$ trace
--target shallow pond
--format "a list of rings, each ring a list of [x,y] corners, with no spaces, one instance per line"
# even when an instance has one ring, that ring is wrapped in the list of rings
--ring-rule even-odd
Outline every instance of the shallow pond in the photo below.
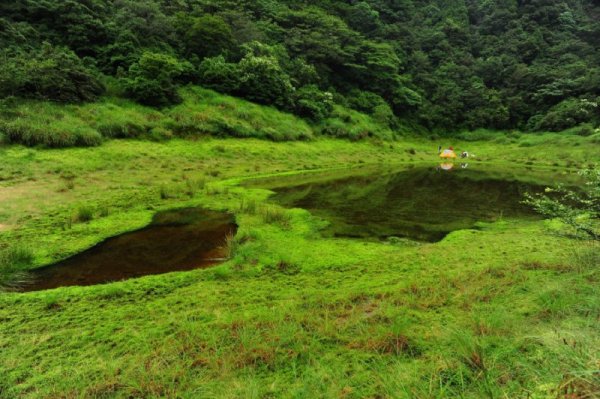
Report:
[[[233,215],[197,208],[186,208],[157,213],[148,227],[111,238],[83,252],[56,264],[33,270],[33,283],[25,287],[23,291],[34,291],[66,286],[85,286],[149,275],[207,267],[223,261],[226,254],[225,242],[227,235],[235,234],[237,228]]]
[[[326,235],[334,236],[381,239],[393,236],[428,242],[438,241],[454,230],[474,228],[479,221],[493,221],[503,218],[530,218],[537,217],[530,207],[522,203],[525,192],[534,193],[542,191],[546,185],[552,183],[551,173],[543,179],[537,179],[532,171],[524,170],[518,173],[514,171],[480,170],[458,164],[442,164],[430,167],[417,167],[395,172],[370,171],[339,178],[333,177],[312,182],[307,178],[290,177],[286,180],[263,181],[263,186],[276,192],[272,199],[285,206],[303,208],[331,223],[325,231]],[[258,182],[252,185],[262,185]]]

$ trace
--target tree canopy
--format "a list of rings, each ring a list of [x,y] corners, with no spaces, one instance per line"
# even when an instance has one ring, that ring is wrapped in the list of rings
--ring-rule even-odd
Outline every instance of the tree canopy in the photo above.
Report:
[[[600,4],[593,0],[526,0],[522,1],[430,0],[310,0],[302,2],[286,0],[139,0],[17,0],[0,4],[0,96],[30,97],[65,102],[90,101],[101,95],[103,75],[119,78],[123,94],[148,105],[163,106],[178,102],[177,87],[182,84],[198,84],[317,120],[326,118],[336,102],[376,116],[390,125],[402,119],[435,131],[482,128],[560,131],[580,124],[597,126],[600,119]]]

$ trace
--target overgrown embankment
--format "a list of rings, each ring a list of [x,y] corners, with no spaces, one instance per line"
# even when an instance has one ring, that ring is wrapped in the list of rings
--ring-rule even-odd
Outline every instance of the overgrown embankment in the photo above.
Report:
[[[111,138],[137,138],[156,141],[163,141],[175,137],[192,139],[206,136],[242,138],[254,137],[277,142],[281,141],[310,140],[320,135],[348,139],[355,141],[366,138],[392,140],[396,134],[367,115],[338,105],[329,117],[317,123],[313,123],[291,114],[197,87],[189,87],[180,91],[184,102],[178,105],[160,109],[143,106],[127,100],[115,98],[105,98],[101,101],[78,105],[67,105],[44,101],[14,100],[0,104],[0,134],[6,142],[33,146],[37,145],[56,148],[78,146],[96,146]]]

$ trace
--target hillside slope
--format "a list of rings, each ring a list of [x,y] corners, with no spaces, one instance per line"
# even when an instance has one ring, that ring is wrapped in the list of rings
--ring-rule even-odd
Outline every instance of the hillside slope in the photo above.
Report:
[[[558,131],[585,123],[588,130],[598,124],[600,85],[600,6],[593,0],[571,0],[560,2],[545,0],[479,2],[472,0],[436,1],[411,0],[393,1],[369,0],[350,2],[335,0],[304,1],[190,0],[171,1],[89,0],[19,0],[0,4],[0,97],[30,97],[70,103],[93,100],[105,90],[106,77],[117,77],[116,84],[108,84],[111,91],[145,104],[163,106],[182,101],[176,87],[189,82],[291,112],[318,123],[328,117],[337,104],[370,114],[385,128],[396,129],[400,121],[411,121],[432,130],[451,130],[480,128],[546,130]]]

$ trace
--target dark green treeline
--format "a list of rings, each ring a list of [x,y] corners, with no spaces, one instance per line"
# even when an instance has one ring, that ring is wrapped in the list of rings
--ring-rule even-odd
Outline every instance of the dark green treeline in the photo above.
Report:
[[[316,122],[328,116],[336,102],[374,116],[376,120],[393,128],[406,120],[432,130],[490,128],[558,131],[580,125],[592,130],[598,123],[600,92],[600,2],[596,0],[371,0],[360,1],[324,0],[19,0],[0,3],[0,97],[37,98],[65,102],[92,101],[106,91],[156,107],[179,102],[178,86],[193,83],[285,110]]]

